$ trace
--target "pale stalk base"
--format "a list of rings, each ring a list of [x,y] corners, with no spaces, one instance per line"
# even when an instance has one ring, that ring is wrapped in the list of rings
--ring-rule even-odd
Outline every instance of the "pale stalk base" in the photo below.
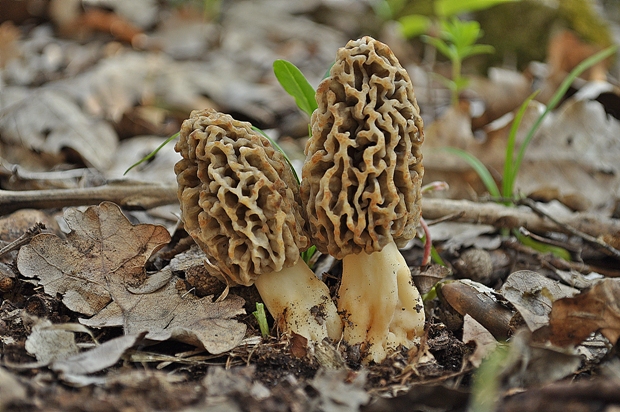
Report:
[[[344,325],[344,339],[349,345],[362,344],[369,345],[366,361],[382,362],[388,354],[400,345],[410,348],[418,342],[423,333],[425,317],[422,299],[411,279],[410,271],[405,260],[394,243],[389,243],[382,251],[369,254],[363,253],[345,256],[343,260],[343,272],[338,301],[338,311],[343,315]]]
[[[305,337],[310,340],[320,342],[326,337],[336,341],[342,336],[342,324],[335,305],[331,299],[326,285],[320,280],[315,275],[301,258],[295,265],[276,272],[260,275],[254,283],[257,288],[268,310],[280,325],[284,325],[285,332],[294,332]]]

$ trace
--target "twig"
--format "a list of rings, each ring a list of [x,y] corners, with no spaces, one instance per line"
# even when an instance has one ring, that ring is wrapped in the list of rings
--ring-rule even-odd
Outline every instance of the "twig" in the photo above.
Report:
[[[552,246],[559,247],[565,249],[570,252],[577,253],[581,252],[581,248],[575,245],[570,244],[566,242],[559,241],[538,235],[530,231],[523,227],[518,230],[522,235],[527,236],[539,242],[547,244]]]
[[[427,226],[431,227],[430,226],[438,224],[443,222],[450,221],[456,221],[464,215],[464,213],[462,212],[457,212],[459,213],[455,213],[444,216],[434,220],[430,220],[426,222]]]
[[[522,226],[533,232],[553,232],[570,233],[563,226],[559,226],[555,223],[538,215],[529,209],[509,207],[494,203],[478,203],[464,200],[436,199],[422,198],[422,205],[423,217],[430,220],[457,213],[463,213],[459,216],[454,218],[453,221],[486,224],[501,228],[518,228]],[[620,220],[607,218],[585,213],[574,213],[569,216],[558,218],[558,221],[575,229],[594,237],[609,234],[617,235],[620,231]]]
[[[19,191],[10,191],[0,190],[0,216],[25,208],[43,209],[48,208],[60,208],[70,206],[77,206],[97,204],[103,201],[111,201],[126,209],[143,210],[177,202],[177,186],[153,184],[120,182],[98,187],[87,188],[45,190]]]
[[[595,237],[591,236],[564,223],[559,221],[555,218],[544,211],[532,200],[527,198],[523,198],[518,202],[529,207],[538,214],[547,218],[566,231],[571,234],[580,237],[585,240],[604,249],[616,258],[620,258],[620,251],[607,243]]]
[[[582,262],[570,262],[554,256],[550,254],[543,254],[531,248],[520,243],[514,239],[504,241],[504,245],[519,252],[531,255],[538,259],[543,265],[547,264],[557,269],[566,270],[574,270],[580,273],[585,274],[596,272],[608,277],[620,277],[620,272],[604,268],[592,266]]]
[[[0,249],[0,257],[14,250],[18,249],[22,246],[30,242],[32,238],[40,233],[45,229],[45,225],[41,222],[37,223],[18,238]]]

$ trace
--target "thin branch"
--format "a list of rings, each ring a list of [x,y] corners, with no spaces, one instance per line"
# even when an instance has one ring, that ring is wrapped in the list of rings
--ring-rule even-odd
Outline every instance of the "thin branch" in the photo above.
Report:
[[[550,254],[544,254],[520,243],[514,239],[510,239],[503,242],[505,246],[522,253],[525,253],[533,256],[539,260],[543,266],[547,265],[559,270],[574,270],[580,273],[585,274],[596,272],[608,277],[620,277],[620,272],[616,270],[590,265],[582,262],[570,262],[554,256]]]
[[[97,204],[106,201],[111,201],[126,209],[133,210],[144,210],[168,204],[177,203],[177,186],[153,184],[120,182],[97,187],[87,188],[21,191],[10,191],[0,190],[0,215],[8,214],[17,210],[28,208],[42,209],[89,205]]]
[[[26,232],[16,239],[0,249],[0,257],[14,250],[18,249],[22,246],[30,242],[32,238],[40,233],[45,229],[45,225],[39,222],[34,225],[33,227],[29,228]]]
[[[529,207],[538,214],[545,217],[553,222],[567,232],[575,236],[577,236],[605,250],[615,257],[620,259],[620,251],[602,240],[576,229],[565,223],[560,221],[547,213],[543,210],[532,200],[527,198],[519,199],[519,203]]]

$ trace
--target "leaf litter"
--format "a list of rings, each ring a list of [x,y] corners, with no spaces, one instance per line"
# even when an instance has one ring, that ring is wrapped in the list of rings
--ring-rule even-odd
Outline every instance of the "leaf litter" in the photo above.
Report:
[[[617,281],[596,273],[615,273],[609,258],[565,232],[540,231],[552,241],[569,246],[575,260],[567,267],[545,255],[514,245],[491,226],[448,222],[437,225],[435,246],[448,267],[421,268],[413,280],[426,279],[429,320],[423,346],[417,354],[400,352],[382,364],[362,368],[355,348],[341,344],[311,347],[296,337],[280,336],[275,324],[269,337],[263,340],[251,312],[257,299],[251,288],[231,289],[224,300],[216,301],[227,285],[211,283],[204,269],[204,254],[189,251],[182,230],[177,230],[174,204],[167,213],[170,231],[153,224],[154,213],[123,211],[111,203],[64,210],[64,218],[47,209],[22,221],[19,214],[9,215],[0,237],[4,245],[20,236],[41,220],[52,230],[35,237],[29,244],[2,257],[1,276],[0,337],[3,347],[0,374],[0,408],[34,410],[308,410],[345,411],[430,409],[465,411],[479,374],[494,360],[497,366],[486,385],[505,408],[538,399],[538,406],[569,399],[559,409],[578,401],[585,388],[595,398],[609,388],[617,391],[620,374],[614,346],[620,334]],[[276,84],[269,66],[278,57],[295,62],[315,85],[323,75],[336,48],[354,36],[367,15],[357,2],[234,2],[215,20],[201,24],[195,12],[184,21],[183,10],[168,10],[158,26],[140,24],[135,45],[122,45],[123,36],[108,44],[98,39],[87,44],[56,37],[48,25],[8,34],[0,95],[0,187],[5,190],[44,189],[57,184],[78,188],[101,184],[103,176],[119,180],[125,168],[165,136],[136,136],[135,130],[171,135],[188,110],[205,106],[231,111],[264,126],[275,127],[270,133],[300,137],[307,132],[307,122]],[[555,111],[539,131],[527,153],[518,186],[546,201],[554,197],[575,210],[610,211],[617,196],[617,123],[612,106],[601,97],[614,94],[608,83],[590,82]],[[453,191],[475,199],[483,193],[473,176],[455,159],[435,155],[430,146],[463,146],[498,171],[513,111],[530,91],[530,76],[510,70],[494,71],[487,84],[470,84],[484,106],[481,116],[476,98],[446,112],[439,122],[428,114],[440,107],[434,99],[447,91],[432,85],[424,69],[404,54],[428,128],[425,158],[429,178],[439,172],[451,180]],[[177,155],[170,149],[135,172],[131,179],[174,184],[170,165]],[[322,257],[317,264],[330,288],[336,290],[340,264]],[[476,272],[464,257],[481,250],[491,257],[484,274]],[[542,106],[532,102],[518,137],[522,138]],[[421,258],[417,241],[406,250],[408,264],[417,270]],[[134,17],[118,9],[115,21],[136,23]],[[95,178],[65,168],[89,166]],[[330,9],[329,27],[315,18]],[[154,7],[150,0],[136,0],[145,11]],[[434,297],[438,280],[445,290]],[[608,396],[607,408],[620,405]],[[537,399],[547,389],[553,396]]]
[[[147,276],[143,267],[150,255],[169,242],[170,236],[164,227],[147,224],[132,225],[117,206],[111,203],[103,203],[97,207],[90,207],[83,212],[76,209],[68,209],[63,216],[71,231],[64,240],[53,234],[40,234],[20,250],[17,260],[18,269],[25,277],[36,277],[46,293],[52,296],[60,294],[65,305],[73,311],[92,317],[81,322],[92,327],[122,326],[126,335],[148,332],[144,338],[155,341],[176,340],[200,346],[215,354],[225,352],[237,346],[245,334],[245,326],[231,318],[244,313],[242,299],[233,295],[222,302],[213,302],[211,297],[197,298],[190,293],[178,289],[177,283],[182,282],[168,269]]]

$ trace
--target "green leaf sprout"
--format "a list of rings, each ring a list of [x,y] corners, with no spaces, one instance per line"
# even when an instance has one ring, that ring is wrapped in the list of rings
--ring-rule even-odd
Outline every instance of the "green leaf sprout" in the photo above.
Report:
[[[256,305],[256,311],[252,312],[258,323],[261,334],[263,338],[269,337],[269,329],[265,309],[264,304],[257,302]]]
[[[273,64],[274,73],[277,79],[286,92],[294,98],[298,107],[310,116],[317,107],[317,103],[315,97],[315,91],[300,70],[293,64],[285,60],[275,60]]]

